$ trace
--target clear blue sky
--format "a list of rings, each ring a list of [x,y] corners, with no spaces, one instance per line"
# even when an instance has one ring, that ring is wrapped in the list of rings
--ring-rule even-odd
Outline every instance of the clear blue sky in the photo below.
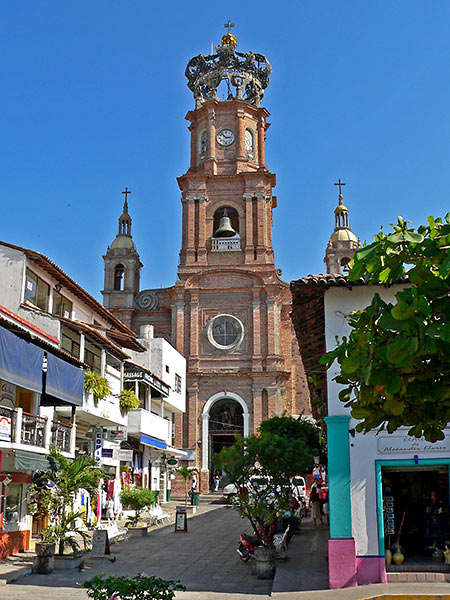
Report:
[[[125,186],[131,189],[130,212],[133,219],[133,236],[143,263],[142,288],[174,284],[181,239],[181,203],[176,178],[188,169],[189,139],[185,115],[194,105],[184,77],[185,64],[193,55],[210,52],[211,42],[219,43],[227,19],[234,21],[239,50],[265,53],[274,68],[264,104],[271,114],[266,149],[267,166],[277,174],[278,207],[274,212],[274,242],[276,262],[287,281],[324,270],[323,252],[334,225],[333,212],[337,202],[337,177],[348,183],[343,192],[353,230],[363,240],[371,240],[381,224],[388,225],[399,215],[420,224],[429,214],[444,215],[449,209],[450,77],[450,2],[446,0],[311,1],[202,3],[179,1],[164,3],[142,0],[23,1],[2,4],[0,131],[2,145],[0,175],[3,215],[0,226],[0,239],[43,252],[98,299],[103,285],[103,254],[116,235]]]

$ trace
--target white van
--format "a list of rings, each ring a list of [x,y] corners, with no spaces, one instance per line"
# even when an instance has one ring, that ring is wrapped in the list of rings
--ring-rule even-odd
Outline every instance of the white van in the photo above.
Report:
[[[305,500],[307,496],[306,491],[306,483],[304,477],[300,476],[296,476],[291,479],[291,485],[293,494],[299,498],[305,498]]]

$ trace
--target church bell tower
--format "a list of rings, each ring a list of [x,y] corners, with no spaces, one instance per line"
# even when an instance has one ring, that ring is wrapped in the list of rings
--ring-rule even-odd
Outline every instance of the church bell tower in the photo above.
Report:
[[[187,113],[190,136],[190,164],[187,172],[177,179],[182,195],[182,239],[177,281],[172,292],[173,344],[188,358],[187,403],[183,447],[195,449],[195,463],[201,470],[201,491],[208,491],[214,455],[224,446],[233,445],[235,433],[247,435],[256,431],[262,420],[283,412],[293,415],[310,412],[305,376],[289,317],[291,298],[288,284],[280,278],[281,271],[275,269],[272,242],[273,209],[278,205],[272,191],[277,181],[266,165],[265,146],[269,112],[260,105],[272,71],[267,57],[258,53],[238,51],[237,40],[230,30],[233,24],[228,21],[228,30],[212,55],[198,55],[189,61],[185,72],[196,107]]]
[[[128,204],[127,197],[131,192],[125,187],[125,199],[122,213],[119,218],[118,233],[103,257],[104,263],[104,289],[102,290],[104,306],[114,312],[117,317],[124,321],[127,326],[131,327],[132,313],[134,307],[135,297],[139,290],[141,263],[131,232],[132,219],[128,213]]]

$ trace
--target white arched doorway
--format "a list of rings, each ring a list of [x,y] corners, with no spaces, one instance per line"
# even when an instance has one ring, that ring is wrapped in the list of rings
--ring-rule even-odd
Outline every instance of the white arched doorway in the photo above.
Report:
[[[223,412],[222,427],[226,427],[229,420],[230,422],[230,433],[234,433],[242,431],[244,437],[249,436],[249,414],[247,405],[243,399],[237,394],[233,392],[223,391],[212,395],[205,404],[202,414],[202,471],[208,471],[210,466],[211,454],[210,423],[211,416],[214,412],[214,407],[223,406]],[[239,420],[242,416],[242,426],[238,425],[233,427],[233,419],[227,416],[227,412],[230,408],[230,403],[235,405],[238,410],[233,412],[238,413],[237,417],[234,421]]]

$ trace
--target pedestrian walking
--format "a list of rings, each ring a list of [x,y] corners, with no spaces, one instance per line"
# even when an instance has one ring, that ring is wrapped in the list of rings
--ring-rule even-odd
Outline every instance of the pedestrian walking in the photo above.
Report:
[[[320,470],[318,466],[316,465],[315,465],[312,472],[313,477],[313,481],[319,483],[320,479]]]
[[[214,491],[219,491],[220,482],[222,478],[222,475],[220,471],[216,469],[214,472],[213,478],[214,480]]]
[[[326,468],[325,465],[322,465],[320,469],[320,474],[322,482],[322,485],[325,485],[327,476]]]
[[[310,504],[312,511],[312,516],[314,524],[316,526],[319,519],[322,525],[321,508],[321,502],[318,494],[316,489],[312,489],[310,496]]]

